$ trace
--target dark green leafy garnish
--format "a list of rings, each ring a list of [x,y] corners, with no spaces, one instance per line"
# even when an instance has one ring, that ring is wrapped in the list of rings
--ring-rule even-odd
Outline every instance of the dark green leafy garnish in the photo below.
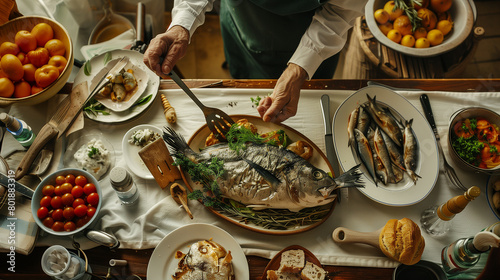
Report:
[[[132,108],[136,106],[140,106],[145,104],[149,102],[151,100],[152,96],[152,94],[151,94],[147,96],[143,98],[142,98],[134,103],[130,108]]]
[[[90,61],[86,61],[83,68],[84,68],[84,73],[86,76],[90,76],[91,74],[91,65]]]
[[[479,155],[484,145],[482,142],[480,142],[476,136],[468,138],[460,137],[453,141],[452,145],[455,150],[460,157],[467,162],[476,166],[478,166],[480,162]]]
[[[88,156],[89,158],[93,158],[95,155],[99,155],[101,154],[98,148],[97,148],[93,146],[91,146],[89,152],[88,151]]]
[[[111,52],[107,52],[104,57],[104,65],[106,65],[110,60],[111,62],[112,57],[112,53]]]
[[[83,111],[84,111],[97,117],[97,116],[100,112],[102,115],[110,115],[110,113],[108,109],[102,104],[95,99],[93,98],[91,98],[85,105],[83,109]]]

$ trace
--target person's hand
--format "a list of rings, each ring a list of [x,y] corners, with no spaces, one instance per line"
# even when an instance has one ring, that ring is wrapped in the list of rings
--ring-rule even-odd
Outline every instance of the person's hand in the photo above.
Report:
[[[162,78],[166,78],[173,68],[177,61],[185,55],[189,40],[189,31],[180,26],[174,26],[164,33],[160,34],[153,38],[144,54],[143,59],[144,64]]]
[[[271,96],[266,97],[261,100],[257,109],[264,122],[272,122],[279,123],[293,116],[297,113],[298,103],[300,95],[300,90],[304,82],[307,78],[307,72],[298,65],[290,63],[278,80]]]

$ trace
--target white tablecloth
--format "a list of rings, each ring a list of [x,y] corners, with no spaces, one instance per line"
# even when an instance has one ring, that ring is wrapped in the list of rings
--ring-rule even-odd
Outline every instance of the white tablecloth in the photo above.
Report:
[[[386,206],[375,202],[356,190],[350,190],[348,200],[344,200],[336,206],[331,216],[320,226],[304,233],[285,236],[275,236],[253,232],[230,223],[214,215],[196,201],[189,201],[189,206],[195,218],[190,220],[183,209],[174,202],[167,188],[163,190],[154,181],[133,177],[141,192],[138,204],[131,207],[122,206],[109,184],[107,176],[100,181],[103,192],[101,216],[98,224],[93,227],[113,234],[121,241],[121,248],[143,249],[155,247],[165,235],[180,226],[191,223],[207,223],[220,227],[235,237],[247,255],[257,255],[270,258],[286,246],[297,244],[307,248],[317,256],[323,264],[383,267],[393,267],[398,264],[386,258],[378,249],[362,244],[335,244],[330,236],[335,228],[341,226],[357,231],[370,232],[378,230],[390,219],[407,217],[419,224],[420,215],[423,210],[433,205],[442,203],[461,192],[450,185],[445,175],[440,173],[436,186],[426,199],[415,205],[403,207]],[[466,186],[478,185],[483,193],[462,212],[453,219],[453,225],[449,233],[442,237],[435,238],[423,233],[426,242],[426,246],[422,259],[440,263],[440,254],[443,247],[459,238],[471,236],[498,220],[489,209],[484,192],[488,176],[458,172],[460,178]],[[323,119],[319,100],[322,94],[329,94],[331,102],[331,117],[344,99],[355,91],[319,90],[303,90],[297,115],[284,123],[305,135],[325,152]],[[439,132],[442,138],[445,138],[449,117],[458,109],[469,106],[482,106],[495,110],[500,109],[500,93],[480,93],[426,92],[430,98]],[[258,116],[256,109],[252,107],[251,97],[266,96],[272,89],[195,89],[194,92],[205,105],[219,108],[230,114],[246,114]],[[134,126],[147,123],[161,128],[168,125],[163,115],[163,109],[158,97],[149,110],[137,119],[121,124],[104,124],[85,119],[85,131],[100,130],[114,146],[117,166],[126,166],[122,153],[121,143],[123,135]],[[206,122],[201,111],[181,90],[162,90],[177,111],[178,123],[171,126],[187,139]],[[61,244],[70,247],[71,239],[44,235],[38,239],[37,245]],[[419,97],[422,92],[398,92],[422,112]],[[86,248],[97,245],[79,236],[77,240]],[[441,140],[446,155],[448,147],[445,140]]]

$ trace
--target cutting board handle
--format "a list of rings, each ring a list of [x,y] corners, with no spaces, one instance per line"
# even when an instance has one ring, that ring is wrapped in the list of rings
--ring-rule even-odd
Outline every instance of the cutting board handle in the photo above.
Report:
[[[19,11],[15,0],[4,0],[0,1],[0,25],[1,25],[15,18],[23,16]]]

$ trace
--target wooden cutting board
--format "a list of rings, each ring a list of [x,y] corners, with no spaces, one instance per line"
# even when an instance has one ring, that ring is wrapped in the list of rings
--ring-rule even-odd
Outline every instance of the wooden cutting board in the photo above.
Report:
[[[173,166],[173,160],[163,139],[160,138],[143,148],[139,151],[139,155],[159,185],[162,189],[166,188],[168,185],[176,180],[182,179],[180,172],[177,166]]]

